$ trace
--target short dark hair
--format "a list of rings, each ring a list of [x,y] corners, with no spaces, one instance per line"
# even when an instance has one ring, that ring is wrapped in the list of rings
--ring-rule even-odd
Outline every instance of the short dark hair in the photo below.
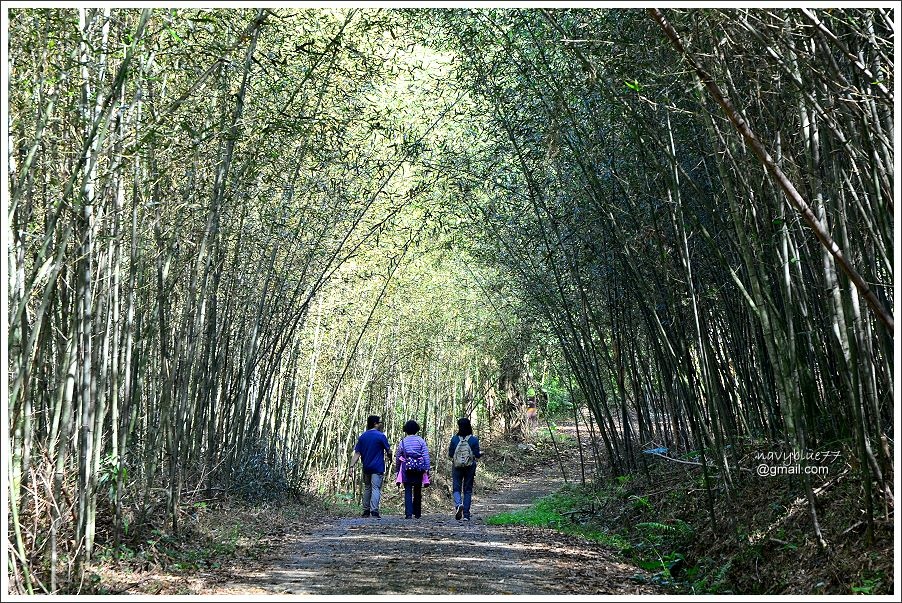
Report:
[[[406,434],[411,435],[416,434],[420,430],[420,426],[417,422],[413,420],[408,420],[403,427],[403,430]]]
[[[457,423],[458,427],[458,435],[462,437],[466,437],[472,435],[473,431],[471,423],[468,418],[463,417],[458,419]]]
[[[382,422],[381,417],[377,415],[370,415],[367,419],[367,429],[372,429],[378,424]]]

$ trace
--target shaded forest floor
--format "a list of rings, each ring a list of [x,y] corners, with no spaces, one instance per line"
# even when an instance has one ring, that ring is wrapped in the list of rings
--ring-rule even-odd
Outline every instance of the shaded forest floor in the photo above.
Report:
[[[663,550],[678,551],[682,557],[673,576],[675,585],[684,592],[762,594],[889,594],[893,592],[894,513],[892,503],[886,505],[880,497],[876,501],[873,543],[866,540],[862,485],[858,475],[843,458],[829,465],[830,472],[822,477],[811,476],[818,518],[826,545],[823,549],[817,542],[801,476],[758,476],[756,454],[765,453],[774,448],[750,441],[738,463],[742,470],[736,473],[732,489],[727,490],[720,475],[712,479],[715,523],[710,520],[701,468],[651,458],[647,477],[639,473],[622,483],[602,490],[615,495],[604,497],[595,514],[605,519],[602,524],[627,536],[632,544],[650,539],[665,545]],[[660,523],[678,529],[669,533],[639,528]],[[681,526],[691,526],[691,532],[680,531]]]
[[[403,493],[390,484],[383,492],[382,520],[360,518],[357,501],[342,497],[251,505],[230,500],[193,508],[186,533],[178,539],[156,530],[141,548],[119,560],[101,559],[85,591],[113,594],[523,594],[642,594],[657,593],[884,594],[893,592],[893,513],[877,521],[874,545],[866,544],[861,513],[850,501],[859,500],[859,483],[843,463],[836,463],[820,486],[818,509],[828,548],[821,551],[814,539],[807,510],[799,501],[801,482],[797,479],[743,475],[729,494],[714,485],[716,523],[711,525],[699,468],[652,458],[647,464],[648,472],[580,484],[578,446],[572,425],[558,426],[553,444],[545,433],[530,444],[486,441],[487,457],[478,470],[471,523],[453,519],[449,480],[439,473],[425,493],[422,520],[403,520]],[[588,479],[594,474],[592,445],[582,440]],[[500,512],[523,520],[520,525],[494,525]],[[568,472],[569,485],[562,480],[559,458]],[[545,501],[540,513],[535,513],[535,500]]]

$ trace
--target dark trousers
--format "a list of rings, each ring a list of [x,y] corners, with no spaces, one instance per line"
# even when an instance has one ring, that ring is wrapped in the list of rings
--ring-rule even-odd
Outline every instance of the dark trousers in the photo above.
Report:
[[[470,517],[470,511],[474,481],[476,470],[476,463],[471,466],[463,468],[453,468],[452,473],[452,487],[455,505],[463,507],[463,515],[466,519]]]
[[[421,515],[421,504],[422,484],[424,471],[405,470],[404,480],[405,498],[405,518],[415,517],[419,518]]]

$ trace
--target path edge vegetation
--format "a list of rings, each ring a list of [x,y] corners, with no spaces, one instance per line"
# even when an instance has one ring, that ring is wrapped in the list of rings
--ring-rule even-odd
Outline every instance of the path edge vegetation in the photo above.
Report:
[[[632,580],[653,584],[670,594],[732,595],[741,593],[762,595],[811,593],[880,594],[893,590],[892,543],[884,542],[879,553],[857,545],[854,532],[863,526],[848,522],[854,514],[855,489],[839,488],[820,506],[829,518],[824,527],[839,534],[842,552],[824,555],[811,535],[801,512],[804,508],[790,479],[775,486],[749,479],[737,489],[736,495],[762,501],[764,508],[742,505],[718,516],[718,530],[709,525],[706,507],[700,499],[704,481],[691,454],[688,461],[697,467],[675,472],[668,462],[652,463],[649,471],[604,478],[587,467],[571,466],[566,484],[523,509],[491,515],[485,518],[486,525],[527,527],[529,533],[517,532],[517,537],[537,542],[547,541],[546,530],[557,532],[594,546],[600,545],[637,568]],[[573,440],[563,446],[565,459],[576,456]],[[541,456],[554,454],[546,437]],[[878,562],[859,567],[860,555]],[[590,479],[580,480],[580,470],[588,473]],[[548,458],[531,458],[533,462],[547,462]],[[832,488],[846,473],[827,487]]]
[[[544,417],[571,415],[592,447],[579,449],[581,479],[603,483],[649,474],[664,462],[696,474],[691,490],[716,542],[742,498],[770,490],[780,506],[752,518],[763,523],[788,514],[806,546],[772,533],[767,541],[858,575],[857,591],[889,592],[891,580],[874,554],[885,551],[895,529],[894,338],[894,61],[899,13],[883,7],[738,9],[500,8],[425,9],[39,8],[8,8],[6,273],[8,394],[4,473],[9,590],[29,594],[81,592],[95,556],[165,534],[188,536],[198,504],[229,497],[251,501],[290,496],[357,497],[359,485],[346,478],[353,439],[368,414],[382,415],[391,441],[410,417],[419,421],[432,448],[440,449],[457,416],[470,416],[480,432],[523,438],[523,406],[532,398]],[[796,475],[756,477],[755,454],[767,471],[798,466]],[[850,584],[827,580],[827,593]]]

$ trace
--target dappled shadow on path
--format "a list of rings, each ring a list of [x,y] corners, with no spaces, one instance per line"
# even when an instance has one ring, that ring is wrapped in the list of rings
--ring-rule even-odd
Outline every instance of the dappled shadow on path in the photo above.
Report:
[[[530,584],[522,579],[524,571],[514,543],[508,542],[501,533],[489,530],[481,521],[459,522],[450,517],[426,516],[418,520],[408,520],[398,517],[385,517],[381,519],[343,519],[299,537],[290,557],[283,560],[283,566],[246,576],[251,584],[274,592],[300,594],[357,594],[514,593],[531,592]]]
[[[228,590],[232,592],[285,594],[348,595],[384,594],[407,595],[475,594],[486,595],[517,594],[642,594],[658,592],[641,570],[620,561],[616,554],[600,545],[546,530],[485,525],[484,516],[523,508],[538,498],[555,490],[563,483],[555,466],[551,463],[537,467],[521,478],[510,478],[500,490],[475,497],[473,521],[455,521],[450,510],[447,515],[433,514],[410,520],[400,517],[323,519],[322,524],[301,526],[302,531],[293,535],[280,557],[264,567],[237,571]]]
[[[587,548],[564,537],[542,538],[521,529],[486,526],[480,518],[461,523],[448,516],[425,516],[419,520],[408,520],[398,517],[342,519],[298,535],[289,555],[272,567],[236,575],[232,587],[284,594],[343,594],[354,595],[377,594],[589,594],[654,592],[650,587],[634,579],[635,568],[618,562],[608,553],[596,547]]]

